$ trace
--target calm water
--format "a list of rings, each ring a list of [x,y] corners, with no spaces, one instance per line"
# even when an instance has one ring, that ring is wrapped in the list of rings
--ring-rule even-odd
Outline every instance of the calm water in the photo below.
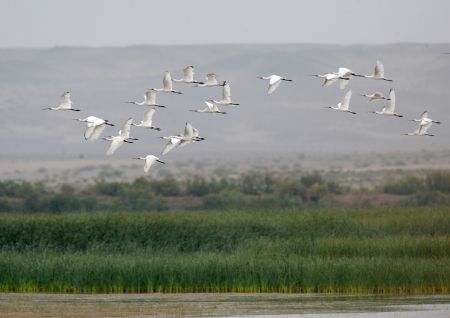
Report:
[[[450,296],[363,296],[268,294],[167,294],[119,295],[115,294],[109,295],[100,294],[88,295],[30,294],[2,293],[0,297],[0,317],[4,318],[53,317],[143,317],[168,316],[211,317],[215,316],[232,317],[282,317],[341,318],[345,317],[362,318],[406,317],[410,318],[423,317],[450,318]]]

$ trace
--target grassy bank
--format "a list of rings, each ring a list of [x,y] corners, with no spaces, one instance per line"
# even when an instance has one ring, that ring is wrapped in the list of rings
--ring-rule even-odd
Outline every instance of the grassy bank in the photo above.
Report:
[[[288,210],[258,213],[242,211],[221,212],[92,214],[42,215],[0,215],[0,291],[92,292],[309,292],[378,293],[450,293],[450,208],[391,208],[387,209],[338,209]]]

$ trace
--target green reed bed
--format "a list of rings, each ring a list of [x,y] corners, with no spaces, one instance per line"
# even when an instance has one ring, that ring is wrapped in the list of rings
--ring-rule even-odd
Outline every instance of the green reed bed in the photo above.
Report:
[[[426,209],[392,208],[388,209],[312,210],[291,210],[267,212],[243,211],[152,214],[148,213],[44,215],[0,215],[0,291],[91,292],[330,292],[353,293],[450,293],[450,208],[432,208]]]
[[[401,292],[418,293],[431,292],[448,293],[450,280],[449,257],[431,261],[422,259],[379,257],[375,258],[365,257],[342,258],[302,257],[295,256],[267,258],[266,259],[240,254],[236,255],[222,254],[210,255],[203,253],[192,255],[176,255],[170,254],[153,256],[131,255],[63,254],[35,254],[31,253],[19,254],[2,253],[0,263],[0,289],[4,291],[90,292],[352,292],[370,293],[377,292]]]

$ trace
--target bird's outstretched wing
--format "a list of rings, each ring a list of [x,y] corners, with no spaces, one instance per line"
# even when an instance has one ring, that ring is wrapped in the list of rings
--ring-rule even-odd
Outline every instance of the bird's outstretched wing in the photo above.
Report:
[[[194,79],[194,70],[193,66],[188,66],[184,68],[183,73],[183,79],[187,82],[192,82]]]
[[[211,110],[213,112],[220,112],[220,110],[219,110],[217,105],[215,104],[213,104]]]
[[[90,141],[94,141],[98,139],[100,139],[99,138],[106,127],[106,124],[102,124],[95,126],[95,127],[94,131],[89,139]]]
[[[274,83],[270,83],[271,82],[273,81],[271,80],[270,80],[268,89],[268,94],[272,94],[278,87],[281,83],[281,79],[277,79],[279,80],[272,82]]]
[[[156,95],[155,91],[151,90],[147,90],[149,91],[146,91],[145,96],[146,103],[149,105],[153,105],[156,104]]]
[[[60,98],[60,107],[63,109],[70,109],[71,107],[72,102],[70,98],[70,92],[66,92],[62,94]]]
[[[420,119],[422,120],[428,118],[428,111],[424,111],[421,115]]]
[[[352,91],[350,89],[344,96],[340,104],[340,109],[343,110],[348,110],[349,108],[350,100],[352,95]]]
[[[151,108],[147,110],[144,114],[144,120],[143,118],[144,123],[149,124],[147,125],[151,125],[152,121],[152,118],[155,112],[155,109],[153,108]]]
[[[214,111],[214,109],[215,105],[217,109],[217,106],[213,103],[206,101],[205,100],[205,104],[208,106],[204,109],[202,110],[206,112],[209,111]]]
[[[373,93],[373,95],[372,99],[381,99],[385,98],[383,94],[381,92],[377,91]]]
[[[353,73],[350,69],[342,67],[338,68],[338,75],[341,77],[348,77]]]
[[[110,143],[110,145],[106,153],[106,155],[112,155],[123,143],[123,139],[114,138]]]
[[[167,153],[179,145],[180,141],[180,139],[178,138],[170,138],[166,145],[165,146],[161,153],[163,155],[167,154]]]
[[[90,140],[90,139],[93,134],[96,127],[96,126],[91,125],[91,126],[88,125],[84,133],[84,136],[85,140]]]
[[[206,75],[207,79],[207,85],[217,85],[218,83],[217,78],[215,73],[210,73]]]
[[[164,89],[169,91],[173,90],[172,84],[172,80],[170,72],[166,72],[163,81],[163,85]]]
[[[328,74],[325,78],[323,83],[322,86],[328,86],[336,82],[337,81],[337,77],[333,76],[330,75],[329,77]]]
[[[395,110],[395,93],[394,89],[391,89],[389,93],[389,101],[388,99],[385,106],[387,114],[388,113],[393,113]]]
[[[420,125],[418,129],[419,131],[419,135],[423,135],[427,133],[428,129],[432,126],[432,122],[430,122],[432,121],[428,122],[422,125],[422,124]]]
[[[377,61],[374,70],[374,78],[384,78],[384,68],[383,64],[379,61]]]
[[[151,167],[155,162],[157,158],[153,156],[148,156],[147,155],[146,160],[144,167],[144,172],[147,173],[149,171]]]
[[[184,132],[183,135],[184,139],[191,139],[194,133],[194,132],[193,128],[191,124],[187,122],[185,126]]]
[[[230,86],[228,82],[227,81],[223,87],[222,94],[222,98],[224,101],[228,101],[231,100],[231,91]]]
[[[130,132],[131,126],[133,119],[131,118],[129,118],[124,124],[121,130],[120,131],[120,136],[125,139],[129,138],[130,136]]]

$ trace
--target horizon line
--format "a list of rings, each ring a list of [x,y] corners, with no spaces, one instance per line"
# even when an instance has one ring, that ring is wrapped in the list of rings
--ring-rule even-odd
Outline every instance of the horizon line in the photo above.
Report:
[[[93,45],[68,45],[38,46],[0,46],[0,49],[4,50],[25,49],[34,49],[39,50],[69,48],[87,48],[91,49],[106,48],[124,48],[147,47],[189,47],[212,46],[278,46],[276,45],[285,46],[299,45],[320,46],[333,46],[344,47],[367,46],[381,46],[404,45],[418,45],[431,46],[450,45],[450,42],[426,42],[404,41],[399,41],[397,42],[363,43],[365,42],[353,43],[348,43],[344,44],[340,43],[310,42],[241,42],[205,43],[194,43],[190,44],[184,43],[175,44],[141,43],[121,45],[101,45],[97,46]]]

